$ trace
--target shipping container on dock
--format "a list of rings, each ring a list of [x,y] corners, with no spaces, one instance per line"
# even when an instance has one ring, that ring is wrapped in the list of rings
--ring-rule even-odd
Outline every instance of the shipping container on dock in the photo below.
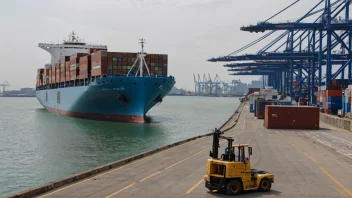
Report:
[[[254,115],[256,118],[262,109],[264,111],[265,110],[260,103],[265,102],[265,99],[263,98],[257,98],[254,102]],[[259,106],[260,104],[260,108]]]
[[[310,106],[278,106],[266,105],[265,108],[265,119],[264,124],[266,128],[271,129],[319,129],[319,108]]]
[[[255,101],[259,98],[260,98],[264,99],[265,97],[264,95],[260,95],[259,92],[253,92],[255,93],[251,93],[249,96],[250,108],[250,112],[255,113],[255,109],[256,103]]]
[[[338,79],[334,79],[336,80],[333,80],[331,85],[327,86],[322,86],[318,88],[317,95],[317,101],[320,107],[320,112],[335,115],[337,115],[339,109],[344,109],[345,103],[344,105],[342,90],[343,90],[349,86],[346,83],[349,81]],[[347,111],[350,108],[346,108]]]
[[[257,117],[257,119],[265,119],[265,106],[270,105],[277,105],[282,106],[287,105],[291,105],[293,104],[289,101],[271,100],[256,100],[255,113],[255,117]]]
[[[248,88],[248,94],[251,94],[255,92],[260,92],[260,88]]]
[[[342,104],[342,108],[344,113],[350,113],[351,111],[351,85],[349,85],[348,88],[343,91]]]

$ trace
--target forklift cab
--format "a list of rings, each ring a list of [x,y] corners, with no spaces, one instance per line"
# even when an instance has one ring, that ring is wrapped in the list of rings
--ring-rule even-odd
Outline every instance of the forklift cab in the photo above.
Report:
[[[225,150],[225,153],[221,155],[221,159],[224,161],[229,161],[242,162],[246,163],[246,161],[250,159],[250,157],[252,154],[252,147],[249,147],[248,144],[236,144],[238,145],[233,145],[231,149],[228,149],[228,146]]]

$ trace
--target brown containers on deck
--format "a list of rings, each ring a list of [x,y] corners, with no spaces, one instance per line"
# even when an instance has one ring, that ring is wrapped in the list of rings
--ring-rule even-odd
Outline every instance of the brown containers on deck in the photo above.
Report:
[[[319,129],[319,107],[303,106],[278,106],[266,105],[265,108],[265,119],[264,124],[266,128],[271,129]]]
[[[108,59],[107,55],[107,51],[97,51],[91,54],[91,69],[92,67],[91,74],[93,76],[97,76],[108,73],[107,72],[107,67],[108,63],[107,59]]]
[[[44,71],[44,69],[38,69],[37,72],[37,77],[36,86],[38,87],[43,85]]]
[[[88,55],[85,53],[78,53],[75,55],[70,57],[70,80],[76,80],[79,74],[78,71],[79,71],[80,63],[79,65],[80,60],[80,56],[81,57]]]
[[[91,56],[89,55],[81,57],[80,56],[79,65],[79,74],[78,79],[83,79],[90,78],[91,72]]]
[[[131,67],[135,62],[137,58],[137,53],[119,52],[114,52],[98,51],[91,54],[91,65],[92,69],[91,72],[91,76],[97,76],[105,74],[114,74],[112,75],[121,74],[127,74]],[[167,76],[167,61],[168,56],[159,54],[148,54],[145,58],[146,63],[148,66],[151,75]],[[146,69],[144,69],[144,73],[147,73]],[[85,72],[81,70],[83,76]],[[136,62],[137,66],[140,64]],[[135,66],[135,71],[137,68]]]
[[[59,64],[55,64],[55,83],[60,83],[60,65]]]
[[[70,81],[70,61],[66,61],[65,64],[65,75],[66,81]]]
[[[52,65],[51,72],[51,84],[55,84],[56,80],[55,82],[56,74],[56,65],[54,65],[53,67]]]
[[[107,49],[102,49],[94,48],[90,48],[88,53],[91,54],[97,51],[107,51]]]

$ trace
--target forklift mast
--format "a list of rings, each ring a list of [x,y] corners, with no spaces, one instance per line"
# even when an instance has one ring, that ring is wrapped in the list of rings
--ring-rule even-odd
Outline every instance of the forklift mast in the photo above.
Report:
[[[219,158],[218,157],[219,140],[219,139],[221,132],[221,131],[216,128],[215,129],[213,135],[213,141],[212,150],[210,152],[210,157],[214,158],[215,159]]]
[[[230,154],[232,147],[233,138],[229,137],[225,137],[220,135],[224,133],[222,132],[216,128],[215,129],[213,135],[213,142],[212,151],[210,151],[210,157],[212,157],[214,159],[218,159],[218,150],[220,146],[219,143],[219,139],[226,139],[228,142],[228,149],[229,153],[226,155],[229,155],[230,159],[231,162],[233,160],[231,154]]]

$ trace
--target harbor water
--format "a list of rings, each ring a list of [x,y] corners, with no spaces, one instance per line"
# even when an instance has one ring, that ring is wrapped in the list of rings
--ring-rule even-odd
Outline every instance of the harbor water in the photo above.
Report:
[[[150,150],[195,136],[211,132],[214,128],[222,125],[236,110],[240,103],[238,98],[195,97],[181,96],[167,96],[160,105],[156,106],[148,113],[152,123],[142,124],[95,121],[56,115],[45,110],[35,98],[0,98],[0,196],[4,196],[52,181],[67,177],[73,174]]]

